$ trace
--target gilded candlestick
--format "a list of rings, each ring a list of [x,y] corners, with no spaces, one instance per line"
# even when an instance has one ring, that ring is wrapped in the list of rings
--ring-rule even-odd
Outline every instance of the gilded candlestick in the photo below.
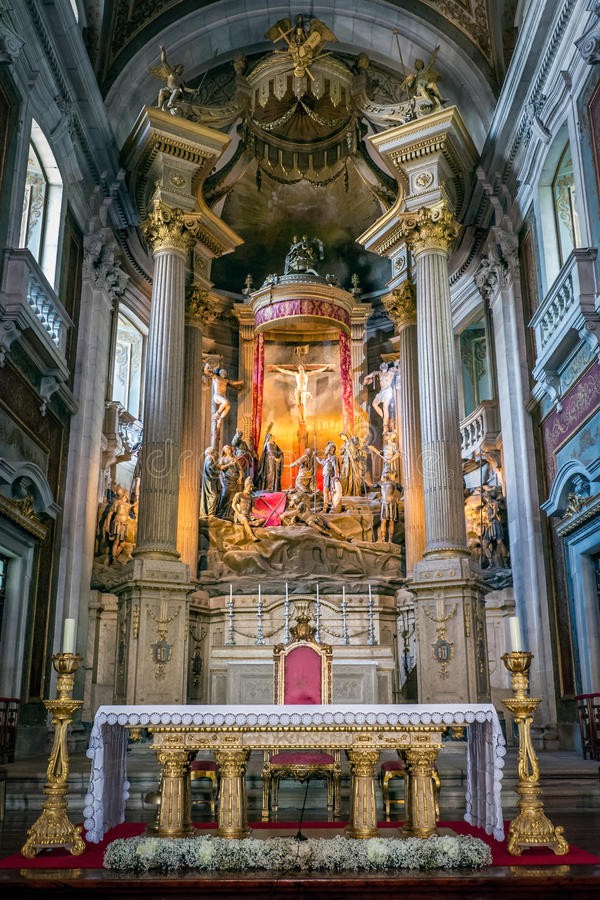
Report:
[[[529,670],[533,654],[525,651],[513,651],[502,656],[503,663],[511,673],[514,696],[503,700],[504,705],[512,712],[518,727],[519,742],[518,753],[518,783],[516,791],[520,798],[518,803],[519,813],[510,824],[507,840],[507,850],[512,855],[520,855],[524,848],[546,846],[553,850],[557,855],[565,855],[569,850],[569,846],[563,835],[563,826],[554,827],[544,813],[543,803],[541,798],[542,790],[539,784],[539,767],[537,757],[531,739],[531,730],[533,715],[542,699],[529,697]]]
[[[27,839],[21,850],[22,855],[32,859],[40,850],[57,847],[63,847],[74,855],[81,855],[85,849],[85,843],[81,836],[82,826],[74,826],[68,818],[67,801],[69,769],[69,757],[67,741],[68,729],[75,711],[83,705],[83,701],[73,700],[74,674],[79,667],[82,657],[72,653],[59,653],[52,657],[53,665],[58,674],[56,699],[44,701],[45,708],[52,714],[52,724],[55,730],[53,744],[49,757],[47,772],[47,781],[43,791],[46,796],[40,816],[27,832]]]

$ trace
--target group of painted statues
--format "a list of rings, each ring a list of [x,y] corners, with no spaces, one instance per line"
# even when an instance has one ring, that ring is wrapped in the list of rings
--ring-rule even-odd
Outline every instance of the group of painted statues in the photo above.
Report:
[[[374,490],[368,467],[369,450],[382,457],[383,467],[378,487],[381,494],[381,525],[379,536],[381,541],[392,541],[395,523],[400,518],[400,495],[397,462],[399,455],[394,433],[386,432],[382,452],[373,446],[362,442],[357,436],[342,432],[340,451],[332,440],[326,444],[321,455],[309,446],[295,461],[284,463],[284,454],[270,431],[265,436],[261,452],[258,458],[251,439],[246,440],[238,428],[231,441],[220,452],[211,446],[205,450],[199,515],[204,518],[210,516],[231,520],[242,527],[248,540],[256,541],[254,527],[264,524],[264,520],[254,514],[253,508],[255,492],[277,493],[282,491],[282,476],[284,467],[297,471],[293,485],[286,493],[285,524],[305,523],[321,533],[343,537],[343,533],[317,511],[317,507],[324,513],[342,513],[342,497],[359,497]],[[322,493],[317,490],[317,466],[322,471]]]

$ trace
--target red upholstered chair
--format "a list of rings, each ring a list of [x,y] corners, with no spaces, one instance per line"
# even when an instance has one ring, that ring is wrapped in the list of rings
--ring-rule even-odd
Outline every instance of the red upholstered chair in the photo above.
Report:
[[[192,787],[192,803],[197,804],[205,802],[209,803],[211,814],[214,819],[216,812],[216,803],[218,796],[220,780],[219,766],[215,760],[204,758],[197,758],[190,763],[190,780]],[[201,779],[205,779],[210,781],[210,792],[208,801],[194,796],[193,787],[194,782]]]
[[[383,762],[380,767],[380,784],[383,797],[385,820],[390,821],[390,807],[393,805],[405,805],[405,797],[390,797],[390,783],[393,779],[400,778],[404,783],[404,794],[406,790],[407,768],[404,759],[400,758],[399,759],[389,760]],[[436,813],[436,819],[439,819],[439,796],[441,784],[437,768],[435,768],[433,774],[434,790]]]
[[[316,642],[315,628],[310,625],[308,616],[304,611],[298,615],[295,626],[291,628],[292,638],[288,644],[279,644],[274,647],[274,703],[288,705],[306,705],[330,703],[332,699],[332,646]],[[263,800],[262,819],[268,821],[270,813],[277,813],[279,781],[286,779],[292,779],[303,782],[311,778],[327,779],[327,804],[329,815],[339,816],[340,779],[341,771],[339,750],[332,753],[315,750],[299,749],[279,752],[274,754],[266,753],[263,771]]]

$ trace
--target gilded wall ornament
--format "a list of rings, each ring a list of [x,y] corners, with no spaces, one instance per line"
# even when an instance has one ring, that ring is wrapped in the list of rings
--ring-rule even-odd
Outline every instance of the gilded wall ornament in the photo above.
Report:
[[[187,323],[196,324],[207,325],[216,318],[217,313],[211,302],[208,290],[197,287],[192,288],[187,297],[185,309],[185,318]]]
[[[393,290],[391,294],[385,295],[382,299],[383,304],[391,319],[398,330],[405,326],[416,324],[416,291],[415,286],[412,282],[407,280],[403,283],[401,287]]]
[[[398,236],[408,244],[415,256],[428,250],[441,250],[447,253],[459,233],[460,225],[452,213],[444,203],[434,207],[423,207],[415,212],[409,212],[402,214],[399,225]]]

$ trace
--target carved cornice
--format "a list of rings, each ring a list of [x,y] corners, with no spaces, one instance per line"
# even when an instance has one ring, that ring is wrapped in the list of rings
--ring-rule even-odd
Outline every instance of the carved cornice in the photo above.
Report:
[[[169,250],[187,253],[196,241],[198,233],[198,218],[192,214],[186,214],[181,208],[172,208],[163,203],[156,201],[152,210],[146,219],[141,224],[141,229],[153,254],[163,250]]]
[[[407,326],[416,324],[417,315],[416,312],[416,292],[414,284],[407,280],[399,288],[395,289],[389,294],[382,297],[382,302],[388,314],[398,331]]]
[[[32,506],[30,497],[23,500],[13,499],[0,494],[0,514],[9,519],[24,530],[41,540],[45,539],[47,532],[47,528],[36,516]]]
[[[88,279],[95,288],[105,291],[112,298],[116,298],[122,295],[128,282],[129,278],[121,268],[119,261],[119,249],[109,229],[106,229],[84,236],[83,277]]]
[[[397,234],[400,239],[406,242],[415,257],[426,251],[443,251],[447,253],[457,237],[460,229],[460,225],[453,214],[444,203],[434,207],[423,207],[415,212],[402,213]]]
[[[596,20],[580,39],[576,40],[575,44],[585,62],[591,65],[596,64],[600,62],[600,0],[591,0],[587,5],[587,10],[596,16]]]

